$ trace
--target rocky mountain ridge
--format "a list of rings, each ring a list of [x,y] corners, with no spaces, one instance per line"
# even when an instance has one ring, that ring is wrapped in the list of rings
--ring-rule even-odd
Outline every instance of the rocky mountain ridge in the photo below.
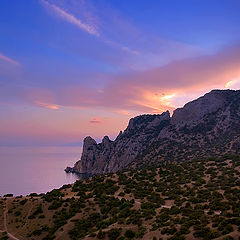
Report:
[[[158,163],[162,161],[181,161],[196,157],[201,158],[213,155],[223,155],[227,153],[240,153],[240,90],[214,90],[201,97],[184,105],[184,107],[176,109],[171,118],[168,110],[161,114],[147,115],[143,115],[130,119],[129,124],[124,132],[120,132],[116,139],[112,142],[106,135],[103,139],[101,143],[97,144],[95,140],[87,136],[84,140],[83,150],[81,158],[72,168],[66,168],[67,172],[95,174],[114,172],[125,168]]]

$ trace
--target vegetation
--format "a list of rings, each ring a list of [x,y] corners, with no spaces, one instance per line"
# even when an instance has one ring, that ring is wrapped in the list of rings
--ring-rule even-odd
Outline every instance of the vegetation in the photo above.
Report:
[[[190,239],[237,239],[240,234],[240,155],[229,155],[221,158],[213,157],[203,160],[196,160],[181,162],[164,163],[139,169],[128,170],[116,173],[97,176],[83,180],[76,181],[73,185],[64,185],[61,189],[56,189],[40,196],[33,194],[26,197],[14,198],[1,198],[1,206],[8,204],[8,223],[9,229],[17,229],[15,232],[26,239],[66,239],[107,239],[111,240],[132,239],[167,239],[171,240]]]

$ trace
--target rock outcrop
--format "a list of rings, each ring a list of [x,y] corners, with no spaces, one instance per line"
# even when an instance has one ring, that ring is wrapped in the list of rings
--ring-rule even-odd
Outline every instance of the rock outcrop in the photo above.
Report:
[[[79,173],[98,174],[118,171],[128,167],[134,167],[149,164],[154,164],[160,161],[186,160],[195,157],[200,158],[213,155],[222,155],[228,153],[240,153],[240,91],[226,90],[214,90],[197,99],[188,103],[182,108],[176,109],[171,117],[168,111],[158,115],[143,115],[130,119],[129,124],[124,132],[120,132],[116,139],[112,142],[106,135],[103,139],[101,143],[97,144],[95,140],[88,136],[84,140],[83,150],[81,158],[72,168],[67,168],[68,171]]]

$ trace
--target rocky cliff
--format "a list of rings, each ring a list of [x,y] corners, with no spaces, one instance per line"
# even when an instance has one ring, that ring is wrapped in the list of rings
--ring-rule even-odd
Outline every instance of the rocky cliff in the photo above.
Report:
[[[116,139],[112,142],[106,135],[103,139],[101,143],[97,144],[95,140],[90,137],[84,138],[83,152],[80,160],[73,167],[65,169],[72,172],[94,174],[113,172],[129,167],[134,167],[149,164],[153,164],[162,161],[177,161],[186,160],[193,157],[200,158],[213,155],[222,155],[228,153],[240,153],[240,91],[226,90],[214,90],[197,99],[188,103],[182,108],[176,109],[171,117],[168,111],[158,115],[143,115],[130,119],[129,124],[124,132],[120,132]]]

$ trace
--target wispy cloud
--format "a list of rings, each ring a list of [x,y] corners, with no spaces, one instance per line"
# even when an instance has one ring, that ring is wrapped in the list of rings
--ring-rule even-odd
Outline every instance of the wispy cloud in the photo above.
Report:
[[[53,110],[58,110],[59,108],[59,106],[55,104],[48,103],[37,101],[34,102],[37,106]]]
[[[98,118],[93,118],[93,119],[89,121],[89,123],[98,124],[102,123],[102,121]]]
[[[69,13],[63,9],[55,5],[48,2],[49,1],[42,0],[42,1],[46,7],[47,7],[53,11],[54,11],[57,16],[72,24],[76,26],[82,30],[83,30],[89,33],[90,34],[98,37],[100,35],[96,28],[93,26],[87,23],[85,23],[80,19],[74,16],[73,14]]]
[[[128,116],[132,114],[128,111],[124,110],[119,109],[121,110],[115,110],[114,112],[121,115],[125,115]]]
[[[100,34],[100,33],[97,27],[100,21],[103,25],[107,25],[111,33],[113,26],[109,27],[109,23],[102,19],[98,21],[98,17],[93,15],[89,10],[86,10],[87,6],[85,5],[87,5],[85,1],[80,2],[79,9],[81,10],[80,14],[73,14],[72,11],[69,11],[65,10],[65,7],[61,7],[55,4],[51,3],[47,0],[40,0],[44,5],[46,8],[53,12],[59,17],[68,22],[74,25],[80,29],[96,37],[106,44],[110,46],[118,49],[124,52],[131,53],[129,54],[136,55],[140,55],[139,51],[136,50],[122,44],[115,40],[110,40],[111,38],[103,36],[106,34]],[[72,8],[71,4],[67,4],[68,8]],[[115,26],[116,29],[119,26]],[[83,18],[79,17],[79,15]]]
[[[18,66],[21,64],[15,60],[0,53],[0,60],[2,60],[11,64]]]

